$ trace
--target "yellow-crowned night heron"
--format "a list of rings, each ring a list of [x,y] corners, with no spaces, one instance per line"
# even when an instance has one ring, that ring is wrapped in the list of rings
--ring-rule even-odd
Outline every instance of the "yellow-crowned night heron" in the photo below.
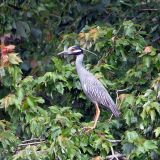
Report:
[[[64,56],[75,55],[76,57],[76,66],[77,72],[79,76],[82,87],[84,92],[89,99],[95,104],[96,110],[96,114],[94,120],[94,125],[91,127],[87,127],[87,129],[88,131],[94,129],[96,126],[98,119],[100,115],[100,110],[98,104],[101,104],[111,110],[115,117],[119,117],[120,116],[120,112],[117,107],[116,105],[110,96],[108,92],[102,84],[93,74],[86,70],[84,66],[83,65],[83,59],[84,55],[83,53],[83,49],[78,46],[74,46],[70,47],[65,51],[59,53],[59,55],[66,55]]]

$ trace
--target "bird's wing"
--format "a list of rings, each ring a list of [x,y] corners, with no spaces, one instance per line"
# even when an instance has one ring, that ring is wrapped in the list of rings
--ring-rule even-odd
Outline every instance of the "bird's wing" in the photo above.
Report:
[[[83,82],[83,87],[84,91],[89,98],[94,102],[94,101],[99,103],[105,106],[111,110],[113,114],[117,117],[119,117],[120,113],[116,105],[112,99],[108,92],[102,84],[97,78],[92,75],[93,76],[90,76],[86,77],[84,84]]]

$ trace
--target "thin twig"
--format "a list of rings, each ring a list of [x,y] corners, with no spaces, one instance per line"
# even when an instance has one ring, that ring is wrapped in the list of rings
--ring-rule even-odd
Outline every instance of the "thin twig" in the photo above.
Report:
[[[130,88],[126,88],[126,89],[117,90],[116,92],[117,96],[119,92],[122,92],[128,90]]]
[[[43,143],[41,142],[46,142],[44,141],[41,141],[37,142],[25,143],[19,144],[18,147],[26,146],[31,145],[37,145]]]
[[[111,150],[113,158],[110,159],[112,160],[114,158],[117,160],[119,160],[115,154],[114,153],[113,147],[111,145]]]
[[[36,141],[44,141],[45,139],[34,138],[32,139],[22,141],[23,145],[25,143]]]
[[[147,9],[140,9],[140,11],[158,11],[160,9],[155,9],[147,8],[149,9],[145,8]]]
[[[156,42],[156,41],[160,40],[160,36],[159,36],[153,40],[152,39],[152,43]]]
[[[82,49],[88,52],[93,54],[93,55],[97,56],[96,53],[93,52],[83,48]]]
[[[110,122],[113,116],[113,114],[112,114],[109,119],[108,122]]]
[[[116,97],[117,95],[116,100],[116,105],[118,106],[119,93],[120,92],[122,92],[128,90],[130,88],[126,88],[126,89],[117,90],[116,93]]]
[[[122,141],[120,140],[114,140],[108,139],[106,140],[112,143],[120,143]]]
[[[130,88],[126,88],[126,89],[117,90],[116,93],[116,104],[118,107],[118,105],[119,92],[122,92],[128,90]],[[109,119],[108,122],[110,122],[113,116],[113,114],[112,114]]]

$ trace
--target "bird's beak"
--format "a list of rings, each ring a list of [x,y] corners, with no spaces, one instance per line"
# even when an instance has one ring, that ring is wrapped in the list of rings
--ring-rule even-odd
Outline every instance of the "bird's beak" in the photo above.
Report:
[[[63,51],[57,54],[58,55],[68,55],[68,52],[67,51]]]
[[[64,46],[64,50],[56,55],[60,55],[67,56],[68,54],[68,47],[66,46]]]

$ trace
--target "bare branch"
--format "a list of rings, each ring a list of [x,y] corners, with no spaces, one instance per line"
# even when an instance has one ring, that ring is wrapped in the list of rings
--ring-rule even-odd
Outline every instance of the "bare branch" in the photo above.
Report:
[[[106,140],[112,143],[120,143],[122,141],[120,140],[114,140],[108,139]]]
[[[38,141],[40,142],[35,142],[25,143],[19,144],[18,147],[22,147],[30,145],[36,145],[46,142],[44,141]]]
[[[34,138],[32,139],[22,141],[23,145],[25,143],[32,142],[35,141],[33,142],[37,141],[39,142],[40,141],[44,141],[45,139]]]
[[[108,122],[110,122],[113,116],[113,114],[112,114],[109,119]]]
[[[109,160],[110,160],[116,157],[119,158],[123,158],[125,160],[126,159],[124,154],[118,154],[120,153],[114,155],[110,155],[105,158]]]
[[[113,158],[112,159],[116,158],[114,159],[118,160],[118,157],[115,155],[113,147],[111,145],[111,150]]]
[[[118,107],[118,104],[119,92],[121,92],[129,90],[129,88],[124,89],[118,90],[116,92],[117,97],[116,98],[116,104]]]
[[[160,11],[159,9],[145,8],[147,9],[140,9],[140,11]]]
[[[117,93],[125,91],[129,90],[129,88],[125,88],[127,89],[116,90],[116,94],[119,94]]]

